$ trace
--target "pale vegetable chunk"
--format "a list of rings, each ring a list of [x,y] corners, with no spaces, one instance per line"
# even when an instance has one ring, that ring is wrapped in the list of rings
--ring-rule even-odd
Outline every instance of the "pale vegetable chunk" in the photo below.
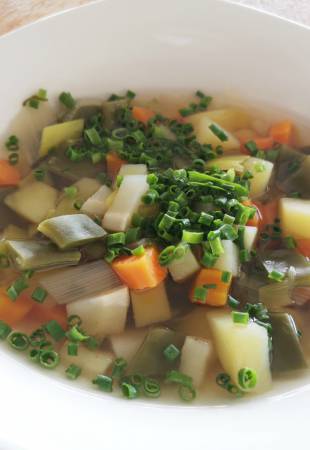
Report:
[[[112,192],[110,188],[106,186],[101,186],[98,191],[94,193],[91,197],[90,196],[82,206],[81,211],[91,216],[95,216],[102,217],[106,211],[109,206],[107,200]]]
[[[139,206],[142,196],[148,191],[149,187],[146,175],[126,175],[124,178],[119,189],[116,194],[111,205],[105,214],[102,223],[105,228],[115,231],[125,231],[129,226],[131,222],[133,214],[135,213]]]
[[[249,251],[250,251],[253,249],[257,236],[258,232],[258,228],[253,226],[245,226],[244,235],[244,248]]]
[[[122,176],[129,175],[146,175],[147,173],[147,166],[144,164],[123,164],[120,169],[118,175]]]
[[[224,129],[217,123],[213,121],[208,117],[204,114],[199,115],[198,119],[194,115],[187,119],[188,122],[192,123],[197,140],[200,144],[210,144],[215,148],[220,145],[224,151],[239,150],[240,148],[240,144],[239,140],[228,131]],[[225,137],[225,139],[221,139],[211,130],[215,128]]]
[[[230,240],[222,240],[222,245],[225,252],[219,256],[214,265],[214,268],[222,271],[226,271],[230,272],[233,276],[237,276],[239,272],[240,264],[239,254],[239,250],[236,244],[235,244]]]
[[[223,108],[225,109],[210,110],[203,113],[198,114],[205,114],[208,118],[212,120],[228,131],[234,131],[245,128],[249,128],[251,121],[250,116],[244,111],[240,109],[236,108]]]
[[[121,333],[125,327],[129,302],[129,292],[127,286],[121,286],[117,288],[94,296],[81,299],[68,304],[67,305],[67,312],[68,316],[73,315],[78,315],[82,320],[84,330],[88,333],[99,338],[103,338],[107,335]]]
[[[93,178],[85,177],[84,177],[79,180],[72,185],[76,187],[78,191],[79,197],[84,201],[94,194],[99,189],[100,189],[101,185],[99,181]]]
[[[224,156],[220,158],[216,158],[211,160],[206,163],[206,167],[213,167],[215,166],[223,170],[227,170],[232,169],[239,173],[243,173],[245,169],[244,168],[243,164],[249,157],[246,155],[238,155],[240,154],[236,155]]]
[[[283,236],[291,236],[297,239],[310,239],[310,200],[290,198],[281,198],[279,205],[279,212],[281,223],[281,227],[283,232]]]
[[[269,358],[269,350],[267,329],[251,321],[246,325],[235,324],[230,314],[222,313],[211,313],[208,317],[212,332],[216,351],[223,368],[231,377],[234,383],[238,384],[238,374],[241,368],[249,368],[256,371],[257,377],[257,383],[255,387],[250,392],[261,392],[270,388],[271,384],[271,378]]]
[[[124,333],[110,336],[109,339],[112,349],[116,357],[123,357],[126,361],[130,362],[140,347],[148,332],[148,329],[132,329],[130,330],[126,330]]]
[[[269,184],[273,171],[274,164],[272,162],[253,157],[250,157],[243,163],[245,170],[250,171],[254,177],[250,179],[250,190],[249,194],[250,198],[255,198],[259,197],[265,193]]]
[[[197,272],[201,268],[189,246],[186,252],[183,257],[174,260],[168,265],[168,269],[172,277],[175,282],[181,282],[185,280]]]
[[[40,146],[39,153],[41,157],[46,155],[51,149],[55,148],[61,144],[69,139],[76,139],[81,137],[84,126],[84,119],[78,119],[76,120],[70,121],[58,124],[51,125],[43,128]]]
[[[49,211],[55,208],[58,195],[58,191],[52,187],[41,182],[35,181],[32,183],[26,184],[26,185],[9,195],[4,200],[5,204],[19,215],[33,223],[39,223],[47,217]]]
[[[112,353],[104,351],[98,349],[94,350],[90,350],[83,345],[79,345],[78,353],[76,356],[72,356],[68,355],[67,350],[67,344],[65,343],[61,349],[60,354],[62,362],[67,366],[74,364],[78,366],[82,369],[81,375],[91,379],[94,379],[98,374],[102,374],[106,373],[112,364],[114,357]]]
[[[184,343],[181,353],[180,371],[188,376],[192,377],[194,386],[199,387],[203,384],[206,374],[208,368],[212,359],[213,353],[212,344],[206,340],[190,336],[187,336]]]
[[[196,305],[193,310],[184,316],[174,319],[171,325],[171,328],[185,335],[189,335],[198,337],[209,340],[211,338],[211,334],[209,322],[207,320],[205,312],[205,306]]]
[[[152,289],[137,291],[131,290],[130,292],[134,318],[136,327],[143,327],[150,324],[167,321],[171,318],[171,310],[166,291],[164,281],[156,287]]]

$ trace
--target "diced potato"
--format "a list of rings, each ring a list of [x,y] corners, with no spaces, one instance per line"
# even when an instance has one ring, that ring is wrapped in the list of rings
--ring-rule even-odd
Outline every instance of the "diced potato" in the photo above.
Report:
[[[140,347],[148,332],[148,329],[132,329],[130,330],[126,330],[124,333],[110,336],[109,339],[112,349],[116,357],[121,357],[125,359],[128,363],[133,357],[136,353]]]
[[[267,329],[251,321],[246,325],[235,324],[232,319],[231,315],[226,313],[210,313],[208,317],[214,339],[215,348],[219,359],[224,369],[231,377],[234,383],[238,384],[238,374],[241,368],[250,368],[256,371],[257,375],[257,384],[250,392],[261,392],[270,388],[271,382],[271,378],[269,358],[269,350]]]
[[[130,291],[132,305],[135,323],[136,327],[143,327],[150,324],[167,321],[171,318],[171,311],[168,299],[164,282],[163,282],[153,289],[139,291],[135,290]]]
[[[40,157],[44,156],[52,149],[58,147],[62,143],[70,139],[76,139],[81,137],[83,131],[84,125],[84,119],[78,119],[72,121],[51,125],[43,128],[40,146],[39,153]]]
[[[120,169],[118,175],[122,176],[129,175],[146,175],[147,173],[147,166],[144,164],[123,164]]]
[[[283,232],[283,236],[291,236],[297,239],[310,239],[310,200],[291,198],[281,198],[279,205],[279,214],[281,222],[281,227]]]
[[[47,217],[49,211],[55,209],[55,207],[58,195],[58,191],[52,187],[41,182],[35,181],[33,183],[29,183],[6,197],[4,201],[6,205],[18,214],[27,220],[34,223],[39,223]]]
[[[81,375],[85,376],[90,379],[94,379],[98,374],[105,374],[111,366],[114,359],[114,355],[110,352],[103,351],[98,349],[94,350],[90,350],[83,345],[79,345],[78,354],[79,355],[73,356],[68,355],[67,350],[67,344],[65,343],[60,351],[61,361],[67,368],[70,364],[74,364],[78,366],[82,369]]]
[[[204,113],[198,113],[201,114],[205,114],[208,118],[217,123],[228,131],[232,132],[241,129],[249,127],[251,122],[250,116],[243,110],[236,108],[224,108],[226,109],[209,110]]]
[[[111,205],[104,216],[102,224],[105,229],[116,231],[125,231],[130,225],[133,215],[138,208],[141,201],[142,196],[148,191],[149,187],[146,175],[129,175],[125,176],[115,196]]]
[[[214,268],[222,271],[226,271],[230,272],[234,276],[238,276],[240,265],[239,254],[239,250],[236,244],[235,244],[230,240],[222,240],[222,245],[224,249],[224,253],[219,256],[214,265]]]
[[[67,312],[68,316],[73,315],[78,315],[82,320],[83,328],[86,332],[99,338],[103,338],[107,335],[120,333],[124,330],[126,321],[129,304],[129,292],[127,286],[121,286],[121,287],[99,294],[93,297],[81,299],[68,304],[67,305]]]
[[[213,349],[211,343],[205,340],[191,336],[187,336],[184,343],[181,354],[180,371],[188,376],[192,377],[194,386],[199,387],[203,384],[206,374],[207,370],[210,366],[213,354]]]
[[[237,155],[223,156],[223,157],[210,160],[206,163],[206,167],[211,167],[215,166],[221,168],[219,169],[226,170],[233,169],[237,172],[239,173],[243,173],[245,169],[244,168],[243,164],[249,157],[246,155],[239,154]]]
[[[176,259],[169,264],[168,269],[172,277],[175,282],[180,282],[184,281],[191,276],[197,272],[201,268],[190,248],[188,248],[186,252],[182,258]]]
[[[108,204],[107,200],[109,196],[110,196],[112,192],[110,188],[106,186],[102,186],[91,196],[90,196],[82,206],[81,211],[91,216],[95,216],[102,217],[108,208]]]
[[[246,250],[250,251],[253,249],[257,236],[258,232],[258,228],[253,226],[245,226],[244,237],[244,246]]]
[[[101,183],[97,180],[93,178],[84,177],[79,180],[73,184],[78,190],[79,195],[81,199],[81,200],[85,201],[87,199],[97,192],[100,188],[101,187]]]
[[[189,335],[198,337],[206,339],[210,339],[211,335],[210,326],[207,320],[205,312],[205,306],[200,306],[196,305],[193,310],[184,316],[174,319],[171,325],[171,328],[185,335]]]
[[[273,171],[274,164],[272,162],[253,157],[249,157],[243,164],[245,169],[252,173],[253,177],[250,181],[250,190],[249,194],[250,198],[255,198],[259,197],[265,193],[271,178]]]
[[[199,113],[199,117],[194,117],[197,115],[193,115],[186,120],[193,125],[194,131],[197,137],[197,141],[202,144],[210,144],[215,148],[220,145],[224,151],[239,150],[240,148],[240,144],[239,140],[228,131],[212,120],[204,113]],[[214,126],[226,135],[226,140],[222,141],[209,127],[213,125]]]

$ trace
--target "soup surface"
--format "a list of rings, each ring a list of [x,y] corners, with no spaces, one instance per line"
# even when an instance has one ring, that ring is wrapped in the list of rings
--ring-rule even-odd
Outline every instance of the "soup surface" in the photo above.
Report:
[[[270,124],[235,106],[214,110],[211,98],[199,90],[189,103],[177,108],[173,103],[156,101],[146,103],[138,100],[132,91],[122,95],[113,94],[106,100],[77,100],[67,91],[59,95],[58,121],[41,129],[39,144],[26,147],[18,135],[8,135],[0,162],[0,339],[15,350],[25,352],[33,363],[46,369],[59,368],[68,379],[75,380],[80,377],[104,392],[115,392],[129,399],[140,397],[158,398],[165,391],[187,402],[204,397],[204,393],[237,398],[271,391],[273,381],[289,375],[297,378],[307,368],[309,348],[307,333],[308,305],[310,298],[310,149],[298,146],[296,127],[289,119]],[[37,122],[48,99],[46,91],[41,89],[22,104]]]

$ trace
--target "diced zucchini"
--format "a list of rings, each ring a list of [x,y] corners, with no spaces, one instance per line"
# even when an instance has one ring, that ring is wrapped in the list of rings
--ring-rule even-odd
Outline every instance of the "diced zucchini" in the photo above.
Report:
[[[75,265],[79,262],[81,255],[79,251],[75,250],[61,252],[57,247],[47,242],[39,241],[25,241],[7,240],[6,245],[10,259],[19,270],[27,270],[31,269],[36,270],[42,270],[57,267]]]
[[[236,108],[225,108],[223,109],[211,110],[201,113],[195,115],[206,115],[210,119],[215,122],[228,131],[232,132],[240,129],[249,128],[251,121],[250,116],[243,110]]]
[[[40,146],[39,153],[41,157],[45,156],[51,149],[55,149],[61,144],[70,139],[76,139],[81,137],[83,131],[84,125],[84,119],[78,119],[72,121],[51,125],[43,128]]]
[[[241,368],[250,368],[256,371],[257,377],[257,383],[255,387],[251,392],[261,392],[270,388],[271,382],[268,337],[267,330],[263,327],[251,321],[246,325],[242,325],[234,323],[230,314],[224,313],[214,313],[207,316],[210,324],[218,357],[224,369],[231,377],[234,383],[238,384],[238,374]]]
[[[165,375],[168,370],[174,368],[178,363],[177,359],[175,362],[168,361],[164,355],[164,349],[171,344],[175,345],[180,350],[184,342],[184,336],[167,328],[155,328],[150,330],[138,351],[129,365],[128,370],[129,373],[140,373],[144,375]]]
[[[6,205],[18,214],[27,220],[34,223],[40,223],[47,216],[49,211],[55,209],[58,194],[57,190],[50,186],[41,182],[35,181],[34,182],[27,184],[6,197],[4,201]]]
[[[249,194],[250,198],[256,198],[261,196],[265,193],[270,182],[273,171],[274,164],[272,162],[253,157],[250,157],[243,163],[245,170],[250,171],[254,177],[250,179],[250,190]]]
[[[310,196],[310,180],[309,176],[310,164],[310,155],[306,155],[300,151],[298,151],[282,144],[277,161],[276,182],[280,190],[286,193],[298,192],[306,198]]]
[[[129,294],[127,286],[121,286],[109,291],[103,292],[92,297],[84,298],[67,304],[67,312],[68,316],[73,315],[78,315],[82,320],[83,328],[86,332],[99,338],[103,338],[108,335],[122,333],[125,327],[129,302]]]
[[[122,176],[129,175],[146,175],[147,173],[147,166],[144,164],[123,164],[120,169],[118,175]]]
[[[186,121],[192,124],[197,138],[197,141],[201,144],[209,144],[213,146],[213,148],[220,146],[222,147],[224,151],[239,150],[240,148],[240,144],[239,140],[228,131],[212,120],[204,113],[199,113],[199,117],[191,116]],[[218,130],[225,135],[225,140],[222,140],[209,128],[214,126]]]
[[[281,226],[282,230],[284,236],[291,236],[297,239],[310,239],[310,200],[299,199],[295,198],[281,198],[279,205],[279,214],[281,222]]]
[[[129,226],[131,222],[133,214],[135,213],[139,206],[142,196],[148,191],[149,187],[146,175],[131,175],[129,176],[125,176],[118,191],[117,192],[111,205],[105,214],[102,222],[103,226],[109,230],[118,231],[125,231]]]
[[[244,233],[244,248],[249,251],[253,250],[254,246],[257,236],[258,232],[258,228],[253,226],[245,226]]]
[[[86,377],[89,379],[93,379],[99,374],[105,374],[108,370],[112,364],[114,357],[112,353],[97,349],[92,351],[83,345],[79,345],[78,353],[76,356],[72,356],[68,355],[67,346],[66,342],[61,349],[60,355],[62,363],[68,366],[72,364],[79,366],[82,370],[81,375]]]
[[[239,271],[240,267],[239,250],[236,244],[235,244],[230,240],[222,240],[222,245],[224,249],[224,253],[219,256],[214,265],[214,268],[223,271],[227,271],[231,273],[234,277],[238,276]]]
[[[170,274],[175,282],[181,282],[192,276],[194,274],[201,268],[189,246],[186,252],[182,258],[176,259],[171,262],[168,267]]]
[[[206,167],[213,167],[215,166],[223,170],[227,170],[232,169],[239,173],[243,173],[245,169],[243,165],[243,163],[249,158],[247,155],[237,154],[239,155],[235,155],[223,156],[223,157],[210,160],[206,163]]]
[[[39,224],[38,231],[39,231],[54,242],[62,250],[80,246],[102,239],[106,234],[105,230],[86,215],[84,214],[76,214],[74,215],[67,215],[50,218],[45,220]]]
[[[183,345],[181,354],[180,371],[185,374],[189,376],[193,379],[193,383],[195,387],[199,387],[203,384],[206,374],[208,368],[209,368],[213,354],[212,344],[208,341],[195,337],[187,336]]]
[[[272,371],[277,372],[284,372],[294,370],[303,369],[307,367],[307,364],[303,352],[295,323],[293,318],[290,314],[279,312],[277,313],[270,313],[272,329]]]
[[[132,329],[126,330],[120,334],[110,336],[109,339],[112,349],[116,357],[120,357],[124,358],[128,362],[130,362],[142,344],[145,338],[148,331],[147,329]]]
[[[183,334],[197,337],[210,340],[211,336],[210,326],[206,318],[206,306],[194,306],[193,310],[187,314],[175,319],[171,323],[171,328]]]
[[[92,178],[97,176],[102,170],[102,164],[94,164],[90,161],[86,160],[79,162],[72,161],[66,156],[65,151],[65,147],[62,146],[56,150],[58,151],[52,153],[47,156],[46,165],[48,171],[57,177],[60,178],[61,182],[65,181],[66,183],[70,182],[74,182],[79,180],[84,177]]]
[[[102,217],[108,208],[108,204],[107,200],[109,196],[110,196],[112,192],[110,188],[106,186],[102,186],[91,196],[90,196],[82,206],[81,211],[86,214],[95,217],[95,216]]]
[[[131,290],[130,293],[134,317],[136,327],[143,327],[150,324],[167,321],[171,318],[171,311],[166,291],[164,281],[156,287],[151,289],[138,291]]]

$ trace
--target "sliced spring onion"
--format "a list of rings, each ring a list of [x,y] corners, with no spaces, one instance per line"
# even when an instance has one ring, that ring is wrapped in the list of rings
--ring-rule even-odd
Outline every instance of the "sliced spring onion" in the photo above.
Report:
[[[52,350],[44,350],[40,352],[39,357],[39,362],[42,367],[49,369],[54,369],[59,364],[60,360],[59,354],[56,351]]]
[[[38,330],[33,331],[29,338],[30,344],[30,345],[34,347],[39,347],[44,341],[45,343],[46,334],[44,329],[42,328],[36,329]]]
[[[65,332],[61,325],[60,325],[58,321],[54,320],[52,320],[45,324],[45,328],[46,330],[56,342],[60,341],[61,340],[65,337]]]
[[[193,386],[181,384],[178,389],[179,395],[182,400],[188,402],[193,401],[196,397],[196,391],[193,387]]]
[[[134,399],[138,397],[139,393],[138,389],[134,386],[131,384],[124,382],[121,385],[121,389],[124,396],[128,399]]]
[[[156,380],[152,378],[146,377],[143,382],[143,390],[144,394],[148,397],[154,398],[158,398],[160,396],[161,392],[160,383]]]
[[[143,245],[141,245],[132,250],[132,254],[135,256],[140,256],[144,255],[145,251],[145,249]]]
[[[244,312],[232,311],[232,318],[234,323],[238,324],[247,325],[249,321],[249,314],[246,312]]]
[[[110,247],[120,245],[124,245],[126,241],[126,234],[123,232],[119,232],[117,233],[113,233],[108,235],[106,239],[107,248],[108,247]]]
[[[100,374],[93,380],[93,384],[97,385],[99,388],[101,390],[105,392],[112,392],[113,388],[113,379],[110,377],[106,375],[102,375]]]
[[[91,129],[86,129],[84,132],[85,136],[87,137],[91,144],[96,145],[100,145],[102,142],[102,140],[96,128],[89,128]]]
[[[29,359],[33,362],[37,362],[39,361],[40,351],[39,349],[34,348],[30,350],[29,355]]]
[[[59,101],[68,109],[73,109],[76,105],[76,100],[75,100],[70,92],[62,92],[59,96]]]
[[[183,241],[189,244],[198,244],[202,242],[204,237],[204,233],[202,232],[197,232],[193,231],[183,230],[182,237],[182,241]]]
[[[18,297],[22,291],[28,288],[28,284],[25,276],[21,276],[23,277],[18,278],[6,291],[9,298],[13,301],[15,301]]]
[[[69,316],[67,320],[69,327],[79,326],[83,323],[82,322],[81,318],[77,315],[74,314],[74,315]]]
[[[78,366],[74,364],[71,364],[66,370],[65,372],[67,377],[68,378],[72,380],[76,380],[80,375],[82,371],[82,369]]]
[[[28,336],[24,333],[18,332],[11,332],[13,333],[9,334],[8,339],[7,339],[11,347],[15,349],[15,350],[22,351],[26,350],[29,346],[29,340]]]
[[[249,368],[242,368],[238,373],[238,382],[241,388],[246,390],[248,389],[252,389],[256,386],[257,382],[257,375],[256,371]]]
[[[84,334],[78,327],[79,326],[75,325],[66,333],[68,339],[73,342],[82,342],[88,340],[89,336]]]
[[[1,320],[0,321],[0,340],[5,340],[8,336],[11,333],[12,329],[7,323]]]
[[[180,351],[174,344],[171,344],[165,348],[163,352],[164,357],[169,361],[174,361],[178,358],[179,358],[181,352]]]
[[[192,378],[189,376],[180,372],[177,370],[171,370],[166,374],[166,378],[165,381],[169,383],[173,383],[180,384],[186,386],[192,386]]]
[[[229,295],[228,298],[228,306],[230,306],[230,308],[235,309],[239,308],[240,304],[240,302],[236,299],[233,297]]]
[[[274,270],[273,270],[268,274],[268,278],[274,281],[279,282],[283,281],[286,275],[278,271]]]
[[[207,298],[208,290],[206,287],[203,286],[199,286],[195,288],[194,293],[194,300],[200,302],[205,303]]]
[[[231,272],[225,271],[222,272],[221,281],[224,283],[229,283],[231,278]]]
[[[31,298],[35,301],[39,303],[43,303],[46,298],[48,294],[47,291],[39,286],[33,292]]]
[[[68,355],[72,356],[76,356],[78,355],[78,351],[79,345],[77,342],[69,342],[67,347],[67,351]]]

